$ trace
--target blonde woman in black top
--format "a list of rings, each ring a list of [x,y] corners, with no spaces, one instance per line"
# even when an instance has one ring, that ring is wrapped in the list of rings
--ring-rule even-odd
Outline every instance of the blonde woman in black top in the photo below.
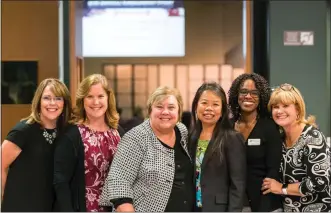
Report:
[[[246,206],[255,212],[260,211],[268,212],[273,211],[279,211],[281,208],[281,196],[272,194],[264,195],[260,189],[265,177],[272,177],[277,179],[281,156],[281,140],[278,128],[272,119],[268,111],[267,106],[270,96],[271,91],[267,82],[262,76],[254,73],[250,74],[246,73],[241,75],[234,80],[229,91],[229,103],[233,116],[234,128],[244,136],[245,140],[247,159],[247,185],[246,189],[247,195]]]
[[[53,182],[53,157],[55,138],[59,135],[66,125],[71,115],[71,100],[69,92],[67,88],[63,83],[56,79],[45,79],[39,85],[32,100],[31,113],[27,118],[21,120],[8,134],[1,147],[2,157],[1,173],[2,187],[2,211],[31,212],[40,212],[38,211],[48,212],[52,211],[53,205],[54,195],[52,180]]]

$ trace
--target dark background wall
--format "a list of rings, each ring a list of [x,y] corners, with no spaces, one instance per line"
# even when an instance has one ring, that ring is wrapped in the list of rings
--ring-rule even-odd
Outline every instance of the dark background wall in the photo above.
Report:
[[[270,83],[275,86],[286,82],[295,85],[303,94],[306,104],[308,114],[316,115],[318,124],[325,135],[330,136],[330,67],[327,66],[330,62],[330,55],[326,52],[330,47],[330,34],[327,36],[327,29],[330,28],[330,20],[327,20],[327,12],[328,10],[326,1],[270,1],[269,10],[269,38],[270,42],[269,46],[270,76]],[[314,46],[283,46],[283,32],[287,30],[302,31],[314,31]]]

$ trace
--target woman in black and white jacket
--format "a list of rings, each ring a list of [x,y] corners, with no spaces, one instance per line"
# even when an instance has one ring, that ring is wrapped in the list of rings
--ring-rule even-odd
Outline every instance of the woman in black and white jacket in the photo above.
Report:
[[[179,91],[166,87],[160,87],[150,96],[147,104],[149,119],[145,121],[140,125],[127,132],[121,140],[116,153],[100,199],[100,205],[109,206],[114,206],[116,211],[143,212],[168,212],[183,211],[188,212],[193,210],[194,198],[193,171],[193,163],[188,151],[187,144],[187,137],[188,133],[186,128],[182,123],[178,122],[181,116],[183,107],[183,102]]]

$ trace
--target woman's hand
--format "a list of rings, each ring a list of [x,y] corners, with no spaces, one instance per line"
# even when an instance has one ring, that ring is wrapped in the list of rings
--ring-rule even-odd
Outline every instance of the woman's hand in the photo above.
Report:
[[[264,195],[269,193],[278,194],[282,194],[282,185],[284,185],[275,180],[271,178],[265,178],[263,181],[262,187],[261,190],[262,190]]]

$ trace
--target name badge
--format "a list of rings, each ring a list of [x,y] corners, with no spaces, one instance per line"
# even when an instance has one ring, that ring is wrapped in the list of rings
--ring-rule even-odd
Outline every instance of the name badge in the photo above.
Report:
[[[248,139],[248,146],[259,146],[261,143],[260,139]]]

